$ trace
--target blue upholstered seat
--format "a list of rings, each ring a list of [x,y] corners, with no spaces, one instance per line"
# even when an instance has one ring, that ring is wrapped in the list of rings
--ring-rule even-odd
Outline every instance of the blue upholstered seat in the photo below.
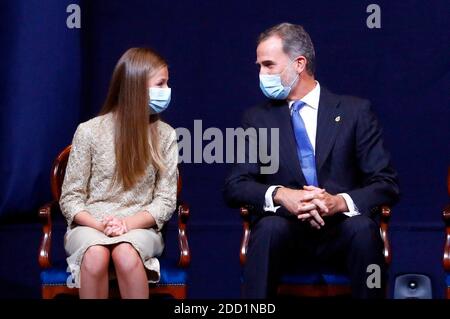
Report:
[[[446,277],[446,281],[447,287],[450,287],[450,275],[449,273]]]
[[[66,272],[66,267],[56,267],[56,266],[51,268],[43,270],[40,275],[41,283],[43,285],[64,285],[66,284],[66,280],[70,273]]]
[[[165,258],[160,260],[161,267],[160,268],[161,277],[158,285],[185,285],[187,280],[187,274],[185,269],[178,267],[177,262],[171,259]],[[67,264],[61,264],[48,269],[42,270],[40,277],[42,285],[66,285],[66,280],[70,273],[66,272]]]

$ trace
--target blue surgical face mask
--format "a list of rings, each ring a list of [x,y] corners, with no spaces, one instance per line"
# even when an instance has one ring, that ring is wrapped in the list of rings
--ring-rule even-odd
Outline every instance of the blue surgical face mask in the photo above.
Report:
[[[171,88],[166,88],[150,87],[149,90],[149,103],[148,105],[150,109],[150,112],[153,114],[161,113],[163,111],[168,107],[171,100]]]
[[[286,69],[294,61],[291,61],[289,65],[279,74],[259,74],[260,83],[260,87],[265,96],[271,99],[275,99],[282,100],[287,98],[294,84],[300,75],[298,74],[288,87],[282,84],[281,75]]]

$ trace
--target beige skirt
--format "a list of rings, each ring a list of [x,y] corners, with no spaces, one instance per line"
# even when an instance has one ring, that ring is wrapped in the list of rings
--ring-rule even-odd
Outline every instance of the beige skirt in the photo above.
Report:
[[[65,235],[64,242],[65,249],[68,256],[67,261],[68,266],[67,271],[71,274],[67,280],[67,286],[71,288],[80,288],[80,270],[81,264],[84,254],[89,247],[96,245],[108,246],[123,242],[130,243],[136,250],[139,254],[146,269],[149,282],[158,282],[160,278],[160,267],[159,262],[156,257],[161,255],[164,245],[161,233],[157,232],[153,229],[134,229],[120,236],[114,237],[108,237],[103,233],[93,228],[84,226],[77,226],[72,229],[69,229]]]

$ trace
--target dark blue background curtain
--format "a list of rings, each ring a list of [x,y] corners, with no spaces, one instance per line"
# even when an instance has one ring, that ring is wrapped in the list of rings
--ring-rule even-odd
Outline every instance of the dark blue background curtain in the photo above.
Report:
[[[443,241],[443,225],[440,214],[447,200],[445,178],[450,159],[450,6],[448,1],[376,1],[381,9],[381,29],[369,29],[366,25],[366,8],[372,1],[204,1],[137,1],[16,0],[2,2],[0,16],[1,35],[0,81],[1,129],[0,186],[0,219],[7,221],[18,219],[33,220],[38,207],[50,199],[49,172],[53,160],[60,150],[70,142],[77,124],[97,114],[103,102],[114,65],[124,50],[134,46],[151,46],[167,58],[170,65],[170,85],[173,89],[173,99],[169,110],[162,115],[172,126],[193,129],[193,119],[201,119],[204,127],[238,127],[244,109],[264,100],[258,86],[258,71],[255,65],[255,41],[260,32],[277,23],[285,21],[302,24],[311,35],[317,54],[317,78],[322,85],[337,93],[355,95],[370,99],[384,129],[384,137],[400,176],[402,199],[393,211],[392,234],[394,253],[393,273],[420,271],[430,274],[438,287],[442,288],[442,269],[440,258]],[[226,208],[222,200],[221,190],[227,169],[225,164],[203,164],[182,164],[184,183],[183,197],[192,205],[192,232],[211,240],[199,240],[193,277],[201,280],[207,250],[234,249],[230,256],[237,256],[239,237],[239,218],[237,212]],[[66,7],[73,2],[81,5],[82,29],[67,29],[66,24]],[[227,237],[201,231],[212,230],[235,230],[233,245],[229,244]],[[216,273],[211,272],[205,276],[219,276],[220,270],[227,274],[225,258],[217,257]],[[215,295],[239,295],[238,291],[228,292],[226,287]],[[198,290],[211,289],[205,282],[197,284]],[[419,267],[425,256],[431,263]]]
[[[1,41],[2,45],[1,56],[1,142],[1,188],[0,211],[1,217],[25,215],[30,216],[36,214],[36,208],[49,198],[49,174],[52,161],[62,146],[69,142],[76,124],[80,121],[82,95],[81,88],[81,34],[79,30],[69,30],[66,26],[66,6],[74,1],[46,1],[26,1],[2,1],[1,18]]]

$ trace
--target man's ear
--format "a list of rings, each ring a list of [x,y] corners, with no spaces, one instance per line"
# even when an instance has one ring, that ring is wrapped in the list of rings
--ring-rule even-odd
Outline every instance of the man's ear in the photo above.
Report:
[[[295,67],[296,65],[296,69],[299,74],[305,70],[306,68],[307,59],[303,56],[299,56],[296,60]]]

